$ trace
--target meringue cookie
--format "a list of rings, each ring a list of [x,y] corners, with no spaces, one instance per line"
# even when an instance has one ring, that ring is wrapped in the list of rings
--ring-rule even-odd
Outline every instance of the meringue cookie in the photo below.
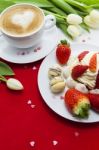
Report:
[[[66,79],[70,76],[71,72],[70,71],[70,67],[68,65],[63,71],[63,75],[65,79],[66,77]]]
[[[77,83],[75,80],[73,80],[71,76],[67,78],[66,83],[67,87],[70,88],[75,88],[75,87]]]
[[[99,89],[94,89],[92,90],[88,91],[93,94],[99,94]]]
[[[49,79],[51,79],[58,76],[61,76],[62,70],[62,68],[57,64],[53,66],[54,67],[49,68],[48,75]]]
[[[62,77],[57,77],[53,78],[50,82],[50,87],[52,92],[55,93],[59,93],[63,91],[65,87],[65,83]]]
[[[76,89],[81,92],[86,94],[87,92],[88,94],[88,90],[84,84],[78,83],[77,83],[75,87],[75,89]]]

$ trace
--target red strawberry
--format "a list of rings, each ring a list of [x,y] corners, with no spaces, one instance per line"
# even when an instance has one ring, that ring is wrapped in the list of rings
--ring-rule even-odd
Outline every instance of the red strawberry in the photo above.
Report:
[[[99,89],[99,70],[98,72],[98,76],[97,74],[96,82],[95,89]]]
[[[91,58],[89,64],[89,68],[91,72],[96,72],[97,66],[97,54],[94,54]]]
[[[94,110],[99,112],[99,94],[95,94],[89,93],[88,96],[89,99],[91,104],[92,109],[94,109]]]
[[[80,61],[86,56],[87,53],[88,55],[89,51],[85,51],[81,53],[78,55],[79,62]]]
[[[79,77],[83,75],[83,74],[88,68],[88,66],[86,65],[79,65],[75,66],[72,70],[72,78],[75,80]]]
[[[90,107],[90,102],[87,96],[82,93],[79,91],[73,88],[71,89],[70,89],[66,92],[65,97],[65,101],[66,105],[73,115],[75,115],[79,117],[83,117],[81,118],[88,116],[88,112]]]
[[[56,53],[57,60],[58,60],[60,64],[66,64],[70,56],[71,52],[70,46],[68,45],[66,41],[61,41],[61,43],[57,46]]]

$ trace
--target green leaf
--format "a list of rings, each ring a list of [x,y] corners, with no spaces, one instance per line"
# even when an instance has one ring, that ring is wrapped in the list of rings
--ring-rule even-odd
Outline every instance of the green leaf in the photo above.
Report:
[[[7,80],[4,76],[0,75],[0,80],[4,82],[7,82]]]
[[[0,0],[0,12],[1,12],[6,8],[14,4],[16,4],[10,0]]]
[[[53,7],[53,5],[47,0],[27,0],[29,1],[25,0],[11,0],[12,2],[19,3],[31,3],[39,7],[45,8],[46,7]]]
[[[99,0],[75,0],[77,1],[88,5],[99,4]]]
[[[19,3],[30,3],[42,8],[50,8],[54,6],[49,2],[46,0],[41,1],[43,0],[27,0],[29,1],[25,0],[0,0],[0,12],[1,12],[6,8],[12,5]]]
[[[0,75],[14,75],[14,73],[12,69],[9,67],[11,66],[9,66],[5,63],[1,61],[0,62]]]
[[[93,4],[95,5],[90,5],[92,8],[99,9],[99,4]]]

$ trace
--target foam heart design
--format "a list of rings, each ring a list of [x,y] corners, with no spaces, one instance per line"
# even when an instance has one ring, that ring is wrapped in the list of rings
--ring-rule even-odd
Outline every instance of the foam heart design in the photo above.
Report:
[[[14,24],[22,26],[23,28],[27,28],[31,23],[32,22],[34,17],[34,13],[31,11],[27,11],[20,13],[16,13],[16,14],[12,16],[12,21]]]

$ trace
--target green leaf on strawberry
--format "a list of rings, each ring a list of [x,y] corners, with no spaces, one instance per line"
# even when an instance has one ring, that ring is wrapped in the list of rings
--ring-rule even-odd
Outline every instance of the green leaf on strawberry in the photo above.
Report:
[[[71,52],[70,46],[67,42],[66,40],[62,40],[61,39],[60,44],[59,43],[56,49],[56,57],[59,63],[63,65],[64,65],[68,62]]]
[[[87,96],[81,92],[73,88],[72,88],[68,90],[65,95],[65,102],[68,109],[73,115],[78,117],[83,118],[88,117],[89,110],[90,106],[90,102]]]

